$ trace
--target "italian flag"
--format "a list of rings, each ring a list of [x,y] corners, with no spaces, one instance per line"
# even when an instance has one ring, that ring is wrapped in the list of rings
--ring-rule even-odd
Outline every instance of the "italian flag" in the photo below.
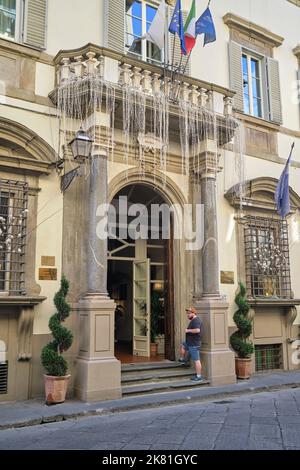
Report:
[[[196,41],[196,11],[195,0],[193,0],[191,8],[186,22],[184,28],[185,39],[186,45],[187,55],[191,52],[195,45]]]

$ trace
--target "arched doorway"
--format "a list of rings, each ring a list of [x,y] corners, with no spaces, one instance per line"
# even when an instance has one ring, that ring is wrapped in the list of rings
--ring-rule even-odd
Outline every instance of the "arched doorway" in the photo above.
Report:
[[[110,219],[111,234],[108,243],[108,290],[110,295],[115,301],[117,306],[115,321],[115,356],[123,362],[140,362],[169,359],[174,361],[175,353],[174,322],[173,242],[173,218],[172,211],[168,211],[169,204],[163,194],[156,188],[149,184],[139,182],[128,184],[118,191],[112,199],[114,217]],[[155,356],[150,346],[155,340],[158,350]]]

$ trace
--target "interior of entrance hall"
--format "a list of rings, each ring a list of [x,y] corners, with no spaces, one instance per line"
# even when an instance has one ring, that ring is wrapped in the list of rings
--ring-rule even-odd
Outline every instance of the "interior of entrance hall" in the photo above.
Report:
[[[116,219],[110,218],[110,231],[115,228],[108,241],[108,288],[109,294],[116,304],[115,323],[115,356],[124,363],[158,361],[172,358],[173,336],[172,329],[174,313],[171,300],[173,294],[171,265],[170,259],[172,251],[171,216],[168,220],[168,230],[166,230],[166,222],[161,213],[157,219],[157,207],[167,203],[163,197],[155,188],[140,183],[127,186],[114,196],[112,203],[115,208]],[[124,211],[125,201],[127,205],[126,212],[126,220],[120,216],[120,211]],[[127,230],[135,225],[137,235]],[[170,233],[169,239],[164,239],[163,230]],[[127,236],[122,230],[126,225]],[[120,199],[124,205],[120,207]]]

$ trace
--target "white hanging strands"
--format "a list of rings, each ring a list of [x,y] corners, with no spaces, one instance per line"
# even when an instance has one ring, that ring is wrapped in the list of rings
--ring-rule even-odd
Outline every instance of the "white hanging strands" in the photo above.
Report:
[[[245,138],[244,127],[243,122],[237,119],[233,116],[229,115],[230,116],[226,116],[226,125],[225,129],[226,133],[225,138],[225,142],[231,142],[231,151],[234,157],[234,179],[231,184],[234,197],[239,200],[240,211],[242,211],[243,207],[243,203],[245,198],[245,161],[244,157],[245,151]]]
[[[139,68],[124,65],[122,83],[112,83],[104,79],[102,61],[97,61],[91,53],[89,58],[82,66],[86,72],[81,76],[76,75],[76,62],[68,77],[62,81],[56,92],[56,99],[60,142],[59,155],[63,154],[71,169],[75,167],[69,146],[77,131],[82,128],[93,141],[92,157],[85,162],[84,171],[86,177],[95,166],[89,164],[101,148],[106,147],[110,160],[114,160],[114,148],[121,144],[123,148],[124,162],[127,168],[137,159],[141,178],[145,175],[148,151],[152,153],[149,162],[154,179],[159,175],[166,182],[167,158],[169,150],[169,128],[170,110],[172,106],[172,126],[177,118],[173,108],[178,104],[182,175],[194,173],[196,178],[200,178],[200,170],[217,175],[221,149],[229,142],[233,142],[233,152],[235,156],[235,168],[238,185],[239,196],[242,202],[243,196],[244,170],[244,140],[242,123],[232,116],[217,114],[213,109],[211,92],[209,106],[204,105],[203,90],[199,93],[194,86],[193,100],[189,100],[190,90],[188,84],[179,83],[178,98],[175,102],[170,91],[172,84],[169,79],[156,73],[144,76]],[[202,105],[196,96],[202,93]],[[174,86],[178,87],[177,80]],[[115,139],[118,134],[118,143]],[[122,134],[120,143],[120,130]]]

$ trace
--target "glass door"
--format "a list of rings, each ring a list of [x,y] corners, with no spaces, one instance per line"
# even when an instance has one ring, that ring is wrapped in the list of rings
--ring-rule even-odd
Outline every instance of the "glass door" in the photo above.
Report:
[[[151,314],[150,291],[150,259],[146,259],[144,260],[134,261],[133,266],[133,354],[137,356],[146,357],[150,357],[150,320]]]

